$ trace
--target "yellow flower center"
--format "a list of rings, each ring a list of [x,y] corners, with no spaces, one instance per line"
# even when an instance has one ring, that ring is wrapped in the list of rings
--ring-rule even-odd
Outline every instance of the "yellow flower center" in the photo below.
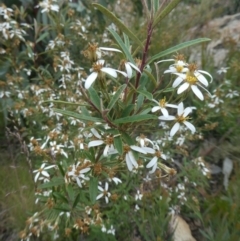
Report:
[[[176,118],[177,122],[182,123],[185,121],[189,119],[189,117],[185,117],[182,115],[178,116],[177,114]]]
[[[195,85],[198,80],[192,73],[187,73],[186,78],[186,82],[187,82],[191,85]]]
[[[155,155],[156,157],[160,158],[161,156],[161,152],[158,150],[156,150]]]
[[[178,65],[175,67],[178,73],[179,71],[181,73],[183,69],[183,66],[182,65]]]
[[[112,145],[114,142],[114,137],[112,136],[107,136],[105,141],[106,145]]]
[[[166,98],[165,97],[159,101],[159,106],[163,108],[165,107],[167,102],[166,103]]]
[[[101,70],[103,66],[104,65],[100,64],[94,63],[92,66],[92,67],[94,71],[95,72],[99,72],[97,73],[101,72]]]
[[[128,145],[124,145],[123,150],[124,148],[124,153],[128,153],[131,149]]]

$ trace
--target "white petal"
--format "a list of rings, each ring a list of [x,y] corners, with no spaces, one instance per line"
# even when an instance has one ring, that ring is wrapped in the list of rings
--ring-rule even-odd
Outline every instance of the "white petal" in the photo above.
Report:
[[[166,107],[177,108],[178,108],[178,106],[173,104],[166,104]]]
[[[95,128],[91,128],[91,132],[95,135],[94,136],[100,139],[103,138],[101,136]]]
[[[108,74],[113,77],[116,78],[117,78],[117,74],[116,70],[112,69],[113,68],[104,67],[100,69],[102,70],[101,71]]]
[[[162,60],[157,62],[157,64],[162,62],[175,61],[174,59],[168,59],[166,60]]]
[[[146,168],[150,168],[155,165],[158,159],[155,155],[147,165]]]
[[[103,156],[107,157],[106,156],[108,155],[108,151],[110,147],[109,145],[106,145],[104,149]]]
[[[167,109],[165,108],[161,108],[161,113],[162,111],[163,116],[168,116],[169,115]]]
[[[175,116],[161,116],[157,118],[160,120],[169,121],[171,121],[176,119]]]
[[[103,193],[99,194],[96,198],[96,200],[97,200],[103,197]]]
[[[202,73],[207,75],[211,78],[210,83],[212,82],[213,78],[208,72],[202,70],[198,70],[198,72]]]
[[[105,191],[107,191],[109,186],[107,181],[105,184]]]
[[[186,82],[182,84],[178,89],[177,94],[181,94],[183,92],[187,89],[188,89],[188,88],[190,84]]]
[[[178,77],[177,77],[173,83],[172,87],[174,88],[178,86],[178,85],[182,83],[183,79],[184,78]]]
[[[184,111],[183,116],[184,117],[188,116],[192,111],[192,108],[191,107],[187,107]]]
[[[102,191],[103,193],[104,189],[100,186],[98,186],[98,190]]]
[[[135,166],[137,169],[138,165],[132,152],[131,151],[127,153],[129,154],[128,155],[131,162],[133,166]]]
[[[91,168],[87,167],[89,168],[85,168],[80,171],[81,174],[88,172]]]
[[[47,177],[51,176],[45,171],[42,171],[41,174],[46,177]]]
[[[191,88],[194,93],[200,100],[204,100],[203,94],[202,93],[198,88],[196,85],[191,85]]]
[[[43,169],[45,170],[55,167],[55,165],[51,165],[46,167]]]
[[[91,73],[88,77],[85,82],[85,87],[86,89],[90,88],[90,87],[96,79],[98,75],[98,73],[96,72],[92,72],[94,73]]]
[[[135,65],[133,63],[129,62],[127,63],[134,69],[140,73],[141,73],[140,69]]]
[[[38,172],[35,176],[34,181],[37,182],[37,180],[40,174],[40,172]]]
[[[193,134],[196,130],[196,129],[190,122],[186,121],[182,122],[185,124],[187,128],[191,130]]]
[[[182,103],[181,101],[181,103],[179,103],[177,112],[179,117],[181,115],[182,115],[184,111],[183,101]]]
[[[76,178],[77,183],[80,188],[82,187],[81,180],[78,178]]]
[[[145,154],[147,154],[146,151],[143,150],[143,148],[133,145],[129,147],[131,148],[131,149],[138,152]]]
[[[177,121],[172,128],[170,132],[170,136],[174,136],[179,129],[180,127],[180,125]]]
[[[117,70],[115,71],[121,74],[125,77],[128,77],[127,73],[126,73],[123,71]]]
[[[154,106],[151,111],[154,112],[155,112],[161,109],[161,107],[159,106]]]
[[[102,65],[103,66],[105,62],[105,60],[101,59],[97,61],[98,66],[99,65]]]
[[[88,145],[89,148],[92,147],[101,145],[105,142],[102,140],[96,140],[89,142]]]
[[[207,87],[208,86],[208,82],[206,78],[201,74],[199,73],[195,73],[195,75],[199,82]]]
[[[127,77],[130,78],[132,77],[132,69],[128,63],[125,63],[126,73],[127,71]]]
[[[109,51],[122,52],[121,50],[113,48],[101,47],[99,47],[99,49],[105,51]]]
[[[132,163],[128,154],[130,153],[127,153],[126,156],[126,163],[129,171],[132,171],[133,167]]]
[[[143,150],[147,152],[146,153],[154,154],[155,152],[156,151],[152,148],[148,147],[142,147]]]

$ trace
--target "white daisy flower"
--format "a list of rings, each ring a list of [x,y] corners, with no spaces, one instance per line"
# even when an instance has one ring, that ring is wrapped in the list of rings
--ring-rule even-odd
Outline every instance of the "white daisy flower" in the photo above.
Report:
[[[106,51],[121,52],[123,52],[118,49],[105,47],[98,47],[98,44],[94,44],[96,43],[92,44],[89,44],[88,48],[84,51],[83,52],[84,56],[88,58],[91,62],[95,62],[100,59],[101,59],[103,55],[105,52]]]
[[[189,71],[188,69],[187,73],[174,73],[178,76],[173,83],[172,87],[176,88],[177,87],[183,82],[184,82],[178,89],[177,93],[180,94],[184,92],[186,90],[190,88],[191,88],[195,95],[201,100],[205,99],[204,98],[202,93],[199,89],[198,87],[200,87],[206,91],[211,95],[205,87],[209,86],[208,85],[208,82],[206,78],[205,78],[203,74],[208,75],[211,79],[212,81],[212,77],[208,72],[201,70],[197,70],[196,65],[194,64],[190,64],[188,67]]]
[[[147,165],[146,168],[152,168],[152,171],[151,169],[150,173],[154,173],[156,171],[159,158],[161,158],[165,160],[166,160],[166,155],[160,152],[159,146],[157,145],[154,146],[155,151],[154,156],[151,160]]]
[[[90,88],[93,83],[97,78],[102,79],[104,79],[105,75],[106,74],[107,74],[115,78],[117,78],[117,72],[123,74],[126,78],[127,74],[121,71],[113,69],[114,68],[107,67],[103,67],[105,62],[104,60],[98,60],[97,62],[93,64],[93,68],[91,70],[92,72],[88,77],[85,82],[85,87],[86,89]]]
[[[58,1],[56,0],[45,0],[41,2],[40,1],[39,5],[35,6],[38,7],[40,6],[42,8],[41,13],[46,12],[54,11],[57,12],[59,11],[59,6],[56,4],[54,4],[52,3]]]
[[[188,67],[187,69],[188,64],[186,63],[184,59],[184,55],[181,54],[177,54],[175,57],[175,59],[170,59],[158,61],[157,63],[172,61],[176,62],[175,63],[171,65],[170,65],[168,70],[164,71],[164,73],[184,73],[188,71]]]
[[[161,111],[164,116],[168,116],[169,115],[168,113],[168,109],[167,111],[166,107],[177,108],[179,107],[177,105],[169,104],[166,102],[166,98],[164,98],[158,101],[160,102],[157,102],[157,101],[153,99],[152,101],[156,103],[157,104],[159,105],[153,107],[151,111],[154,112],[159,111],[157,110],[161,110]]]
[[[188,107],[184,109],[183,103],[181,102],[178,106],[177,115],[175,116],[160,116],[159,118],[160,120],[169,121],[175,120],[176,123],[173,126],[170,132],[170,136],[174,136],[179,129],[180,129],[182,123],[183,124],[193,133],[197,130],[195,128],[190,122],[186,121],[190,118],[188,116],[192,111],[195,107]]]
[[[136,146],[132,145],[132,146],[125,145],[124,148],[125,158],[127,166],[130,172],[131,170],[132,172],[133,168],[138,168],[138,164],[133,154],[132,150],[145,154],[147,154],[147,153],[143,148]]]
[[[36,183],[38,179],[40,175],[40,174],[44,176],[45,177],[49,178],[50,176],[48,172],[46,170],[50,169],[51,168],[55,167],[55,165],[52,165],[45,167],[46,163],[43,163],[39,169],[33,171],[33,173],[36,173],[34,180]]]
[[[96,198],[96,200],[101,199],[99,198],[105,197],[105,202],[107,203],[109,202],[109,198],[111,195],[110,191],[109,193],[108,190],[109,185],[107,181],[105,184],[105,188],[104,189],[100,186],[98,186],[98,190],[102,191],[101,192]]]
[[[130,62],[125,60],[122,60],[120,64],[120,68],[121,70],[125,70],[127,74],[127,77],[130,79],[131,78],[133,73],[133,69],[139,72],[140,74],[141,72],[137,66]]]
[[[153,142],[149,139],[144,136],[146,135],[141,134],[140,136],[136,137],[136,141],[139,143],[140,147],[144,147],[148,145],[150,142],[153,146]]]

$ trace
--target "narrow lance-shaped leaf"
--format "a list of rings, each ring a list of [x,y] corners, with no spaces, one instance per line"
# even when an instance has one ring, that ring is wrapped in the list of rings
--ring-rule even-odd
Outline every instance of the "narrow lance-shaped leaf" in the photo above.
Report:
[[[148,114],[144,114],[146,115],[137,115],[121,118],[114,121],[115,125],[116,124],[131,123],[144,121],[147,120],[157,119],[158,117],[154,115]]]
[[[143,70],[144,72],[149,78],[151,80],[156,87],[157,83],[156,80],[154,77],[148,70],[145,69]]]
[[[98,189],[98,179],[95,177],[91,177],[89,184],[89,190],[90,200],[92,204],[94,204],[96,200]]]
[[[123,153],[123,146],[121,136],[120,135],[115,137],[114,138],[114,145],[120,155],[124,154]]]
[[[76,197],[72,206],[74,208],[75,208],[80,200],[81,195],[79,192],[76,196]]]
[[[90,116],[88,116],[81,114],[70,111],[64,110],[54,108],[52,109],[58,113],[68,116],[74,117],[74,118],[87,121],[96,122],[103,122],[103,120],[102,119]]]
[[[169,14],[178,4],[181,0],[174,0],[172,1],[166,6],[164,10],[160,12],[154,21],[153,27],[154,27]]]
[[[153,95],[149,92],[145,90],[138,90],[137,92],[141,94],[147,98],[147,99],[152,100],[153,99]]]
[[[51,181],[46,183],[44,183],[38,186],[39,189],[48,188],[54,187],[55,186],[59,186],[65,184],[64,178],[62,177],[53,177]]]
[[[98,109],[99,110],[101,110],[101,106],[100,105],[101,101],[100,98],[97,93],[93,87],[90,87],[88,90],[89,95],[92,102]]]
[[[128,49],[125,45],[121,38],[113,29],[109,28],[107,30],[111,33],[117,42],[124,53],[130,62],[131,61],[133,63],[134,63],[134,59],[133,59],[131,54],[130,53]]]
[[[172,53],[174,53],[178,51],[187,47],[189,47],[193,45],[208,41],[212,40],[208,38],[200,38],[198,39],[197,39],[185,42],[170,48],[159,53],[155,55],[151,58],[150,59],[147,64],[149,64],[155,60]]]
[[[116,92],[112,97],[108,105],[107,109],[110,111],[118,100],[120,96],[126,87],[127,85],[125,84],[121,86],[120,86]]]
[[[139,45],[142,47],[143,47],[143,45],[141,41],[127,28],[125,24],[121,21],[112,13],[107,9],[101,5],[96,3],[91,4],[98,9],[100,11],[107,17],[111,19],[111,20],[115,25],[129,36],[133,40]]]

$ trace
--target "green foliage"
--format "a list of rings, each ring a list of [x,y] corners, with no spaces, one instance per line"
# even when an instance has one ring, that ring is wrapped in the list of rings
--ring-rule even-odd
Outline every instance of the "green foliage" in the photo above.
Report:
[[[171,240],[171,235],[168,231],[169,211],[180,208],[183,213],[194,213],[194,217],[204,222],[203,236],[210,240],[224,238],[229,241],[240,233],[232,228],[237,216],[227,211],[238,196],[236,190],[230,192],[224,199],[215,198],[213,206],[211,197],[203,201],[199,190],[206,188],[209,171],[203,158],[196,158],[201,156],[200,146],[204,144],[202,139],[219,138],[219,144],[224,145],[227,138],[233,140],[238,135],[237,122],[239,114],[238,102],[239,90],[238,80],[239,70],[236,65],[239,56],[236,49],[229,54],[229,64],[236,69],[217,82],[210,85],[212,95],[207,91],[209,74],[198,70],[194,64],[188,64],[181,54],[176,53],[197,44],[203,45],[211,39],[200,36],[194,40],[186,41],[183,21],[179,21],[185,13],[180,11],[186,6],[179,5],[180,9],[179,14],[175,8],[180,1],[176,0],[160,8],[159,1],[143,1],[145,19],[141,19],[141,31],[131,30],[108,9],[114,1],[103,1],[91,5],[89,1],[81,1],[77,4],[65,1],[51,2],[49,9],[40,2],[34,16],[27,13],[27,8],[14,8],[13,12],[1,6],[9,14],[7,18],[2,10],[1,22],[11,24],[7,32],[1,31],[2,57],[0,61],[1,101],[5,121],[9,115],[14,119],[13,130],[18,134],[26,137],[28,149],[24,148],[27,161],[33,163],[36,189],[37,212],[33,213],[19,235],[22,240],[34,239],[51,240],[57,238],[61,240],[133,240],[138,237],[143,240]],[[230,224],[218,234],[217,218],[222,218]],[[222,158],[229,155],[235,156],[237,151],[227,147]],[[161,58],[175,53],[174,59],[160,60]],[[33,25],[17,24],[16,20],[23,24],[27,20]],[[165,61],[171,64],[165,73]],[[207,210],[202,217],[200,207]],[[206,67],[210,68],[207,61],[203,60]],[[116,25],[107,26],[108,21]],[[222,208],[220,215],[215,211]],[[201,95],[203,88],[207,94]],[[217,219],[210,221],[215,214]],[[232,136],[228,138],[229,129]],[[227,81],[232,77],[232,82]],[[200,10],[206,11],[206,7]],[[119,49],[113,49],[116,45]]]

